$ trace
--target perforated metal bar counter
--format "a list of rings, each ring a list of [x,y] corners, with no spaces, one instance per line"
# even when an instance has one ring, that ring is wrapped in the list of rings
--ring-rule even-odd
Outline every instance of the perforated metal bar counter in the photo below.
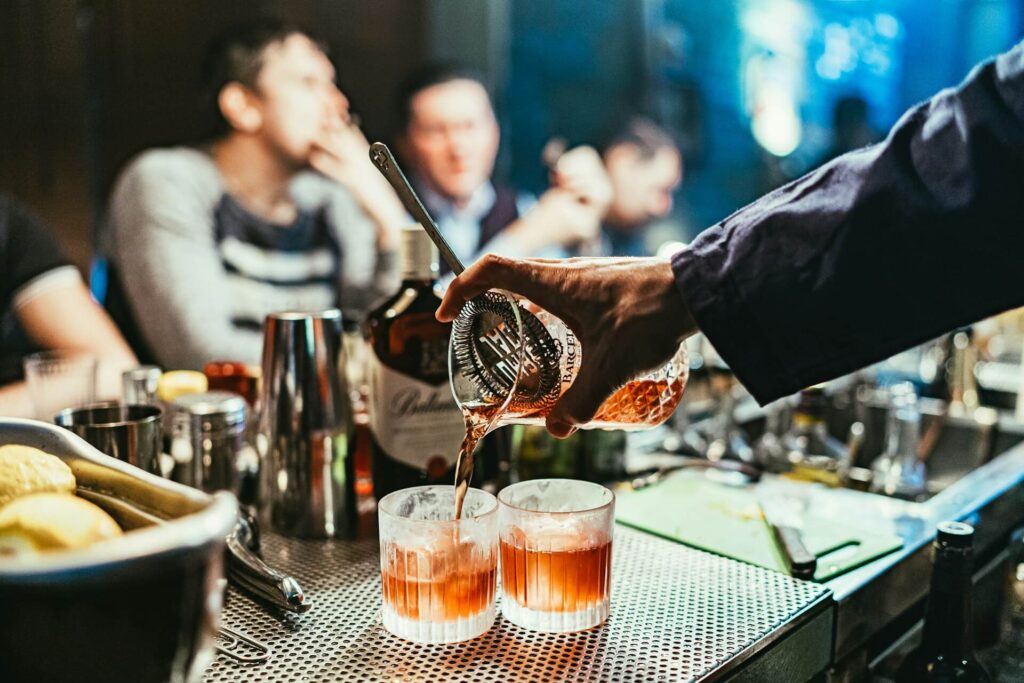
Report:
[[[267,534],[263,542],[265,559],[297,576],[313,601],[313,609],[304,615],[275,616],[230,589],[222,623],[269,646],[272,655],[267,663],[246,666],[220,655],[205,673],[205,681],[470,681],[484,683],[514,681],[576,681],[801,680],[822,670],[831,658],[833,602],[828,590],[816,584],[798,581],[775,572],[692,549],[617,525],[613,549],[612,611],[604,626],[576,634],[542,634],[519,629],[499,616],[493,628],[482,637],[453,646],[415,645],[390,635],[382,628],[378,545],[375,541],[321,542],[289,540]]]

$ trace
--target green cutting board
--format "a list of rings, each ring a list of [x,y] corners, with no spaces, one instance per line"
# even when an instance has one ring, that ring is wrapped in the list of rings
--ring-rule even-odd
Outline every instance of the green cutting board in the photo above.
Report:
[[[773,534],[761,515],[753,487],[737,487],[715,482],[697,472],[681,472],[645,489],[617,493],[615,514],[618,522],[698,548],[785,573],[786,564],[775,543]],[[803,541],[808,550],[819,558],[814,580],[825,581],[901,547],[903,541],[894,533],[858,528],[849,524],[803,514]]]

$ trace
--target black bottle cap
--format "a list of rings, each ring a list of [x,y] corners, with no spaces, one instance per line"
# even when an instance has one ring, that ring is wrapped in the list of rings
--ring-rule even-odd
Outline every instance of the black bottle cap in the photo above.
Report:
[[[974,529],[972,526],[961,522],[951,521],[946,521],[938,524],[937,530],[936,543],[937,547],[946,548],[970,549],[973,543]]]

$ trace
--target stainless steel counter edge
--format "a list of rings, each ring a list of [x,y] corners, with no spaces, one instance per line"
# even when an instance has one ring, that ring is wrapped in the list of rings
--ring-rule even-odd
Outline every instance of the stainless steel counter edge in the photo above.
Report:
[[[781,680],[776,674],[784,671],[789,680],[808,680],[828,667],[831,661],[831,648],[835,615],[835,602],[831,593],[824,593],[816,600],[766,637],[737,655],[724,666],[699,681],[729,681],[735,683],[774,680]]]

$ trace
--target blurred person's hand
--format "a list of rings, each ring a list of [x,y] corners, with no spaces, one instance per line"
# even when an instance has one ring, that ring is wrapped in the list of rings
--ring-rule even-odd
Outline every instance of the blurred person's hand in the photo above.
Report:
[[[591,420],[599,407],[616,389],[637,376],[661,366],[674,355],[681,341],[697,331],[697,326],[677,287],[668,259],[646,258],[577,258],[561,260],[539,259],[519,260],[488,254],[451,283],[437,312],[438,320],[452,321],[466,301],[490,289],[504,289],[523,296],[563,320],[581,340],[583,361],[578,376],[547,417],[547,427],[555,436],[564,437],[572,433],[575,426]]]
[[[611,200],[612,194],[611,184],[604,170],[600,157],[593,148],[582,146],[558,155],[550,164],[552,185],[538,200],[537,204],[519,221],[508,229],[508,234],[534,253],[551,246],[574,248],[593,242],[599,238],[602,219]]]
[[[315,140],[310,156],[310,165],[317,171],[341,184],[350,191],[363,210],[376,222],[378,233],[378,247],[389,250],[398,248],[400,229],[408,221],[407,214],[399,199],[387,181],[373,165],[369,157],[369,143],[359,127],[345,115],[338,118],[336,125],[332,125]]]
[[[502,232],[502,237],[514,240],[521,253],[534,254],[551,247],[573,248],[599,238],[602,215],[592,207],[581,201],[576,194],[559,188],[552,188],[545,192],[533,207]]]
[[[599,220],[604,215],[612,199],[613,193],[612,186],[600,156],[596,150],[589,146],[580,146],[561,154],[551,168],[550,177],[552,188],[570,193],[575,196],[578,201],[597,214]]]

